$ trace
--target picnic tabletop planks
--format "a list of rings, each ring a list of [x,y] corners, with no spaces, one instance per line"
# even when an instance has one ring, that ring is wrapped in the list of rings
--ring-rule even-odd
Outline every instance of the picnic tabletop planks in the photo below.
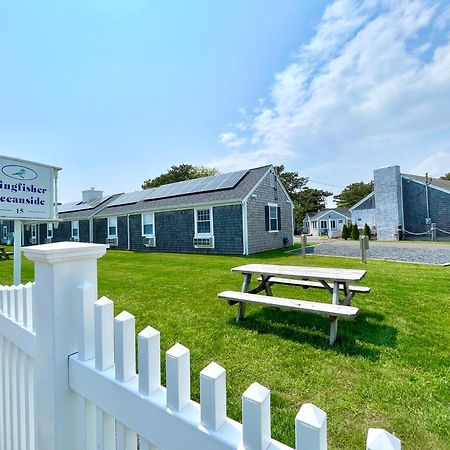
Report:
[[[282,276],[294,278],[300,278],[324,280],[331,280],[340,282],[359,281],[365,276],[366,272],[365,270],[331,268],[300,266],[274,265],[270,264],[247,264],[233,268],[232,267],[232,272],[236,272],[244,274],[258,274],[268,276]]]

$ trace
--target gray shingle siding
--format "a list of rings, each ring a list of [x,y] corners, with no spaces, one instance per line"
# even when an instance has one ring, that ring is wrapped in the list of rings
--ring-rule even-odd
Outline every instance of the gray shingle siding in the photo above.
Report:
[[[128,231],[127,216],[120,216],[118,217],[117,218],[117,230],[118,244],[117,248],[125,250],[128,249]]]
[[[130,245],[132,250],[144,251],[165,252],[200,253],[243,254],[242,227],[242,210],[241,205],[230,205],[213,207],[213,224],[215,243],[215,248],[194,248],[193,242],[194,234],[194,209],[178,210],[155,213],[155,227],[156,247],[144,247],[142,233],[142,216],[138,214],[130,216]]]
[[[363,210],[374,209],[375,207],[375,196],[371,196],[362,203],[353,209],[353,211]]]
[[[419,233],[428,231],[429,227],[424,220],[427,216],[426,197],[426,189],[424,184],[415,182],[415,181],[403,178],[402,180],[403,192],[404,216],[404,225],[405,229],[411,232]],[[437,227],[450,232],[450,193],[445,192],[434,188],[430,186],[428,190],[431,220]],[[437,238],[449,240],[450,236],[437,230]],[[414,236],[406,234],[406,239],[414,239]],[[424,236],[419,236],[420,239],[428,239],[429,235]]]
[[[276,189],[270,186],[270,175],[267,174],[248,200],[247,212],[248,234],[248,248],[249,254],[260,252],[267,250],[283,247],[283,238],[287,238],[288,242],[287,245],[293,245],[292,205],[277,180],[276,185]],[[265,216],[265,206],[269,203],[276,203],[280,207],[281,217],[281,230],[277,232],[272,232],[266,231]]]
[[[96,219],[92,222],[94,223],[93,229],[93,239],[94,243],[99,243],[103,244],[106,242],[107,234],[107,219],[105,218],[99,218],[101,219]]]
[[[89,220],[80,220],[79,223],[79,236],[80,242],[84,242],[88,243],[90,242],[89,227]]]
[[[400,166],[393,166],[380,169],[374,171],[374,188],[376,200],[376,223],[378,240],[395,240],[397,237],[397,232],[398,226],[402,224],[402,203]]]

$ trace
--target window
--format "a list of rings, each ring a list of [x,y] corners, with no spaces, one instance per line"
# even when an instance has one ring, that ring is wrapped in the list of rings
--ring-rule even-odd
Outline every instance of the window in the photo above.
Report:
[[[278,232],[281,228],[281,224],[280,209],[277,204],[269,204],[265,206],[266,222],[266,231],[273,232]]]
[[[327,221],[325,220],[321,220],[320,223],[320,228],[323,229],[327,229]]]
[[[342,219],[338,219],[338,223],[341,224],[343,223],[343,220]]]
[[[37,233],[37,226],[35,225],[31,225],[31,238],[36,239]]]
[[[108,220],[108,238],[113,238],[117,237],[117,217],[108,217],[107,222]]]
[[[194,211],[195,215],[195,236],[202,235],[207,235],[209,236],[213,234],[212,215],[212,207],[207,209],[197,209]]]
[[[72,221],[71,224],[71,237],[74,239],[78,239],[79,237],[79,221]]]
[[[53,238],[53,223],[48,223],[47,226],[47,238]]]
[[[6,239],[7,237],[7,226],[3,226],[3,239]]]
[[[330,221],[330,228],[333,230],[337,229],[336,228],[336,220],[332,219]]]
[[[142,214],[142,232],[143,236],[149,237],[153,237],[154,235],[154,213],[146,213]]]
[[[317,229],[317,221],[312,221],[311,224],[312,229]]]

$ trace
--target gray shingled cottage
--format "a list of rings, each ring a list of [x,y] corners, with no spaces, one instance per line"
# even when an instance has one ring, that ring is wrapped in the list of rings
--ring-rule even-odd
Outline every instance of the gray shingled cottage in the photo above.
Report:
[[[165,185],[157,188],[103,197],[102,192],[93,189],[82,192],[82,201],[62,205],[58,208],[61,221],[57,228],[51,224],[43,224],[29,227],[25,232],[25,245],[29,244],[70,240],[83,242],[106,243],[115,248],[142,251],[231,254],[250,254],[272,249],[293,245],[293,204],[271,165],[251,169]]]

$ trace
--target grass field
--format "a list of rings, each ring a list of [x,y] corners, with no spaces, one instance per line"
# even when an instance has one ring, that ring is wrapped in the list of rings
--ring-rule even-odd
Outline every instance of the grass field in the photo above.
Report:
[[[162,354],[177,341],[191,350],[193,399],[199,400],[199,372],[212,360],[227,368],[228,416],[241,421],[241,394],[255,380],[272,390],[272,437],[294,447],[294,418],[301,404],[311,401],[328,413],[329,449],[363,449],[368,427],[383,427],[401,438],[404,449],[450,449],[450,295],[449,290],[450,268],[412,264],[370,261],[364,267],[368,272],[362,283],[372,288],[371,294],[355,296],[354,305],[361,309],[356,320],[339,322],[338,340],[333,348],[328,347],[329,319],[319,316],[274,310],[248,305],[246,321],[235,324],[236,308],[215,297],[218,292],[229,289],[240,290],[241,276],[230,272],[231,267],[249,262],[258,262],[351,268],[362,268],[363,264],[354,259],[291,255],[276,251],[249,257],[210,256],[175,254],[142,254],[110,250],[107,255],[99,260],[99,296],[105,295],[115,302],[116,314],[125,309],[136,316],[137,332],[149,324],[161,331]],[[275,286],[273,294],[305,299],[328,299],[324,291]],[[0,284],[9,284],[12,280],[12,261],[0,261]],[[24,262],[24,282],[33,279],[31,262]]]

